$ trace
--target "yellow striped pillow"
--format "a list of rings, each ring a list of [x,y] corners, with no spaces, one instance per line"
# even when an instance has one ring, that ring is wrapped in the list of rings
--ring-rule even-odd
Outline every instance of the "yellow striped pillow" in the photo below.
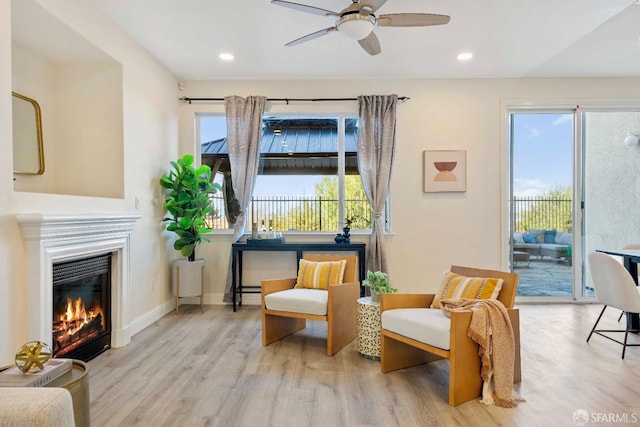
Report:
[[[467,277],[446,271],[444,275],[440,288],[435,295],[431,308],[440,308],[440,300],[451,298],[482,299],[497,299],[499,293],[502,287],[503,280],[498,278]]]
[[[347,260],[329,261],[317,262],[301,259],[300,262],[297,280],[295,288],[321,289],[327,290],[329,285],[342,283]]]

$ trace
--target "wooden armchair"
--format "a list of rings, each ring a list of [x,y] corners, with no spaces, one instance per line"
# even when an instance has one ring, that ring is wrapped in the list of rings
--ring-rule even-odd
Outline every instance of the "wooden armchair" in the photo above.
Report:
[[[471,338],[467,337],[467,332],[472,316],[471,312],[452,312],[449,324],[446,317],[442,312],[443,319],[434,312],[428,313],[436,316],[444,329],[449,328],[449,344],[434,344],[429,338],[418,340],[385,329],[384,311],[403,308],[421,308],[440,311],[440,309],[430,309],[435,294],[382,294],[380,302],[380,310],[383,321],[381,332],[381,369],[384,373],[442,359],[449,359],[449,405],[454,406],[482,396],[481,362],[478,353],[478,346]],[[498,298],[506,307],[513,327],[515,344],[514,383],[519,383],[521,378],[520,352],[519,310],[513,308],[518,284],[518,274],[457,266],[451,266],[451,272],[468,277],[490,277],[504,279]]]
[[[327,355],[332,356],[349,343],[354,340],[357,335],[357,300],[360,295],[360,284],[358,280],[357,256],[313,254],[304,254],[303,259],[317,262],[343,260],[347,260],[342,283],[329,285],[328,290],[310,289],[294,289],[297,278],[265,280],[261,282],[262,342],[264,347],[306,327],[306,319],[324,321],[328,322],[327,331]],[[268,296],[276,293],[277,300]],[[287,310],[282,309],[283,301]]]

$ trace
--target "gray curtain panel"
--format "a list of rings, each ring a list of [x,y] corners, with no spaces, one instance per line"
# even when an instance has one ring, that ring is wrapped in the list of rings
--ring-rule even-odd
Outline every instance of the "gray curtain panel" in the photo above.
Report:
[[[382,219],[382,214],[389,190],[395,149],[396,111],[398,95],[358,96],[360,122],[359,126],[357,152],[358,156],[358,166],[364,189],[373,210],[372,232],[367,250],[367,269],[371,271],[378,271],[388,272],[383,240],[384,226]]]
[[[250,201],[259,165],[260,147],[260,141],[262,130],[262,118],[267,97],[251,96],[244,98],[237,96],[225,97],[225,108],[227,127],[227,142],[233,192],[238,203],[239,211],[234,223],[232,242],[237,242],[243,235],[246,223],[247,211]],[[232,277],[230,256],[226,287],[223,302],[232,302],[232,296],[231,281]]]

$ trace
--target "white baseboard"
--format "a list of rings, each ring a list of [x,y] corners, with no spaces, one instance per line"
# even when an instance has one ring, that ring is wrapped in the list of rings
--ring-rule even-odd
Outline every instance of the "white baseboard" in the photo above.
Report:
[[[166,315],[166,314],[175,309],[175,301],[172,299],[159,306],[158,306],[136,318],[131,322],[130,328],[131,336],[136,334],[149,326]]]
[[[171,299],[163,304],[154,308],[133,320],[129,326],[130,336],[132,336],[143,330],[175,309],[175,300]],[[223,300],[224,295],[220,293],[204,295],[204,305],[231,305],[228,303],[224,303]],[[249,294],[243,296],[243,305],[259,306],[261,302],[260,299],[260,294]],[[197,296],[192,298],[181,298],[181,305],[190,304],[200,304],[200,300]]]

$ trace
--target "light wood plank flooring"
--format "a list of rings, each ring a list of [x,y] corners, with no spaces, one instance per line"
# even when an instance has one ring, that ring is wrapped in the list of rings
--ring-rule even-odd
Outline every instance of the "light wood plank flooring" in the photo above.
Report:
[[[629,347],[625,359],[621,361],[621,346],[596,335],[586,344],[586,337],[602,306],[598,305],[522,305],[521,309],[522,369],[523,382],[515,388],[527,401],[512,409],[488,407],[475,400],[452,409],[447,403],[448,361],[443,361],[385,374],[379,372],[379,363],[360,357],[354,341],[332,358],[326,357],[325,326],[322,322],[308,322],[307,329],[267,347],[262,347],[259,308],[243,306],[235,314],[229,307],[207,306],[203,314],[198,306],[182,306],[179,315],[170,314],[135,336],[127,347],[109,350],[90,362],[91,419],[93,427],[112,426],[332,426],[572,426],[574,411],[584,409],[593,420],[617,421],[599,425],[626,425],[621,421],[640,421],[640,347]],[[618,311],[609,308],[605,314],[606,325],[617,327]]]

